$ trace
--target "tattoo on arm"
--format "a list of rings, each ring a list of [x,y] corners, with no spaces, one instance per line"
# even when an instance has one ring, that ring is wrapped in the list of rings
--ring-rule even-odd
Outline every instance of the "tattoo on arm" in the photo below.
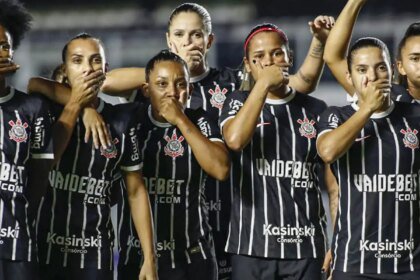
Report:
[[[316,58],[321,58],[323,57],[324,47],[322,44],[318,44],[312,48],[310,54],[311,57]]]

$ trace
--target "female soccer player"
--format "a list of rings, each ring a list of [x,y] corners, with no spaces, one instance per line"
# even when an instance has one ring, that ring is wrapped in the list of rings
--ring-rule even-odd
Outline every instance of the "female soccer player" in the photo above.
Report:
[[[169,51],[162,51],[150,60],[146,67],[146,76],[147,84],[142,88],[151,101],[146,110],[137,113],[141,120],[140,134],[139,138],[141,155],[144,160],[144,166],[142,172],[148,189],[153,211],[155,235],[157,240],[158,264],[159,279],[184,280],[206,279],[217,280],[217,267],[212,239],[208,222],[208,213],[205,205],[204,186],[207,174],[219,180],[223,180],[228,176],[230,165],[229,156],[216,123],[212,121],[202,109],[184,109],[190,92],[189,75],[186,63],[177,55]],[[120,279],[135,279],[127,273]],[[125,256],[121,255],[122,262]]]
[[[420,230],[418,189],[420,160],[418,133],[420,125],[420,110],[418,106],[391,101],[390,97],[392,72],[389,51],[383,42],[375,38],[361,38],[352,46],[346,59],[348,72],[346,80],[348,86],[354,89],[358,102],[341,108],[331,107],[321,115],[317,145],[318,152],[324,161],[331,164],[335,176],[338,180],[340,194],[337,218],[332,247],[333,257],[333,267],[332,279],[346,280],[351,279],[420,279],[420,259],[419,234]],[[337,29],[342,30],[343,19],[356,10],[361,1],[349,1],[337,20]],[[333,30],[329,38],[333,41],[338,40],[339,33]],[[335,50],[327,48],[327,52]]]
[[[324,54],[324,58],[328,66],[331,70],[333,74],[349,95],[353,96],[355,92],[355,88],[352,84],[347,82],[347,75],[348,71],[347,62],[347,52],[350,42],[353,28],[355,24],[358,14],[367,0],[349,0],[340,15],[335,26],[331,32],[331,35],[327,41]],[[398,101],[410,103],[420,102],[420,88],[419,75],[420,39],[420,23],[413,23],[407,30],[399,45],[396,63],[401,78],[398,84],[393,84],[391,94],[391,98]]]
[[[37,96],[29,96],[15,89],[7,83],[7,78],[20,68],[13,62],[13,53],[18,47],[25,33],[29,30],[31,17],[26,9],[18,1],[2,0],[0,4],[0,154],[1,161],[0,178],[0,279],[33,280],[38,279],[38,268],[35,243],[35,234],[31,225],[33,209],[36,209],[39,197],[45,190],[45,185],[53,155],[51,136],[51,122],[46,102]]]
[[[112,106],[95,97],[92,104],[103,117],[109,126],[112,141],[112,145],[106,148],[97,149],[91,144],[84,141],[84,128],[79,117],[81,106],[76,103],[73,97],[74,92],[94,92],[96,96],[103,80],[103,74],[105,70],[105,58],[102,43],[97,39],[87,34],[81,34],[70,40],[63,49],[64,72],[72,93],[69,101],[64,108],[57,105],[54,108],[54,115],[60,114],[62,130],[60,135],[54,134],[54,140],[58,147],[55,152],[58,162],[54,169],[50,172],[48,189],[39,209],[37,223],[37,240],[42,279],[113,279],[113,234],[110,215],[110,188],[114,180],[114,176],[121,172],[126,182],[129,202],[135,226],[140,236],[144,259],[138,278],[143,280],[156,279],[152,226],[149,200],[140,171],[140,161],[136,131],[138,124],[132,120],[132,115],[140,109],[132,104],[116,106]]]
[[[393,92],[393,99],[403,102],[413,103],[415,102],[420,103],[420,22],[417,22],[410,25],[407,29],[402,39],[399,44],[396,62],[396,64],[400,77],[399,84],[402,89],[400,92]]]
[[[288,84],[290,62],[290,53],[287,36],[282,30],[271,24],[263,24],[255,27],[246,38],[244,45],[244,63],[250,78],[247,84],[243,83],[242,89],[233,93],[226,100],[220,120],[224,139],[231,150],[233,194],[229,230],[226,249],[232,255],[232,279],[321,279],[321,272],[326,246],[325,219],[318,179],[319,168],[315,145],[317,132],[315,126],[319,116],[326,107],[325,103],[312,97],[298,92]]]

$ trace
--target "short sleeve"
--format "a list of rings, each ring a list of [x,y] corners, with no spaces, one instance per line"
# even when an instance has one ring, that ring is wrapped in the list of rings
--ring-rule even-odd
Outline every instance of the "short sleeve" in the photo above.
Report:
[[[224,124],[230,119],[234,118],[239,111],[243,106],[245,102],[248,95],[248,93],[246,92],[239,91],[235,91],[227,97],[223,107],[222,112],[219,118],[220,128],[223,129]]]
[[[322,135],[322,134],[335,129],[343,123],[339,109],[336,107],[329,107],[321,114],[317,127],[318,137]]]
[[[39,102],[33,102],[33,106],[39,107],[35,109],[35,111],[31,131],[31,157],[34,159],[53,159],[54,157],[53,145],[52,134],[52,127],[53,123],[51,113],[49,109],[48,103],[40,99]]]
[[[222,139],[222,135],[221,135],[219,126],[210,117],[204,110],[200,109],[199,114],[195,121],[197,126],[200,130],[203,135],[211,141],[215,141],[224,142]]]
[[[123,154],[123,158],[120,165],[120,169],[124,171],[136,171],[141,170],[142,166],[142,161],[141,154],[139,148],[138,133],[137,128],[139,124],[137,122],[133,122],[129,127],[128,131],[125,134],[125,139],[124,143],[125,147]]]

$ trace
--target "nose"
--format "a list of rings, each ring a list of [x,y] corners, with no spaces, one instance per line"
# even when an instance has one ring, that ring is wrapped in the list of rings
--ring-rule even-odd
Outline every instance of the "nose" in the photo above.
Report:
[[[167,92],[166,96],[170,97],[174,97],[176,98],[178,94],[177,93],[176,85],[172,83],[170,84],[169,84],[167,88]]]
[[[270,55],[265,55],[262,60],[262,62],[261,60],[263,66],[270,66],[274,64],[274,60],[272,56]]]
[[[85,62],[83,65],[83,73],[85,73],[89,74],[93,72],[94,72],[95,69],[94,68],[92,63],[90,62]]]
[[[183,38],[183,45],[184,47],[190,45],[192,41],[191,42],[191,37],[187,34],[185,34]]]
[[[367,75],[368,81],[376,81],[378,77],[377,73],[376,73],[375,69],[370,69],[367,71]]]

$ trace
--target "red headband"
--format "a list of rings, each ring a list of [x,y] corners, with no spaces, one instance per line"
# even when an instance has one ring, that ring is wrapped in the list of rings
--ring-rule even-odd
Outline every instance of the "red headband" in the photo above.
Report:
[[[245,41],[244,48],[244,53],[246,54],[247,47],[251,39],[257,34],[264,31],[270,31],[278,33],[283,40],[287,43],[288,41],[288,39],[286,35],[283,30],[277,28],[269,27],[261,27],[261,28],[256,30],[248,36],[247,40]]]

